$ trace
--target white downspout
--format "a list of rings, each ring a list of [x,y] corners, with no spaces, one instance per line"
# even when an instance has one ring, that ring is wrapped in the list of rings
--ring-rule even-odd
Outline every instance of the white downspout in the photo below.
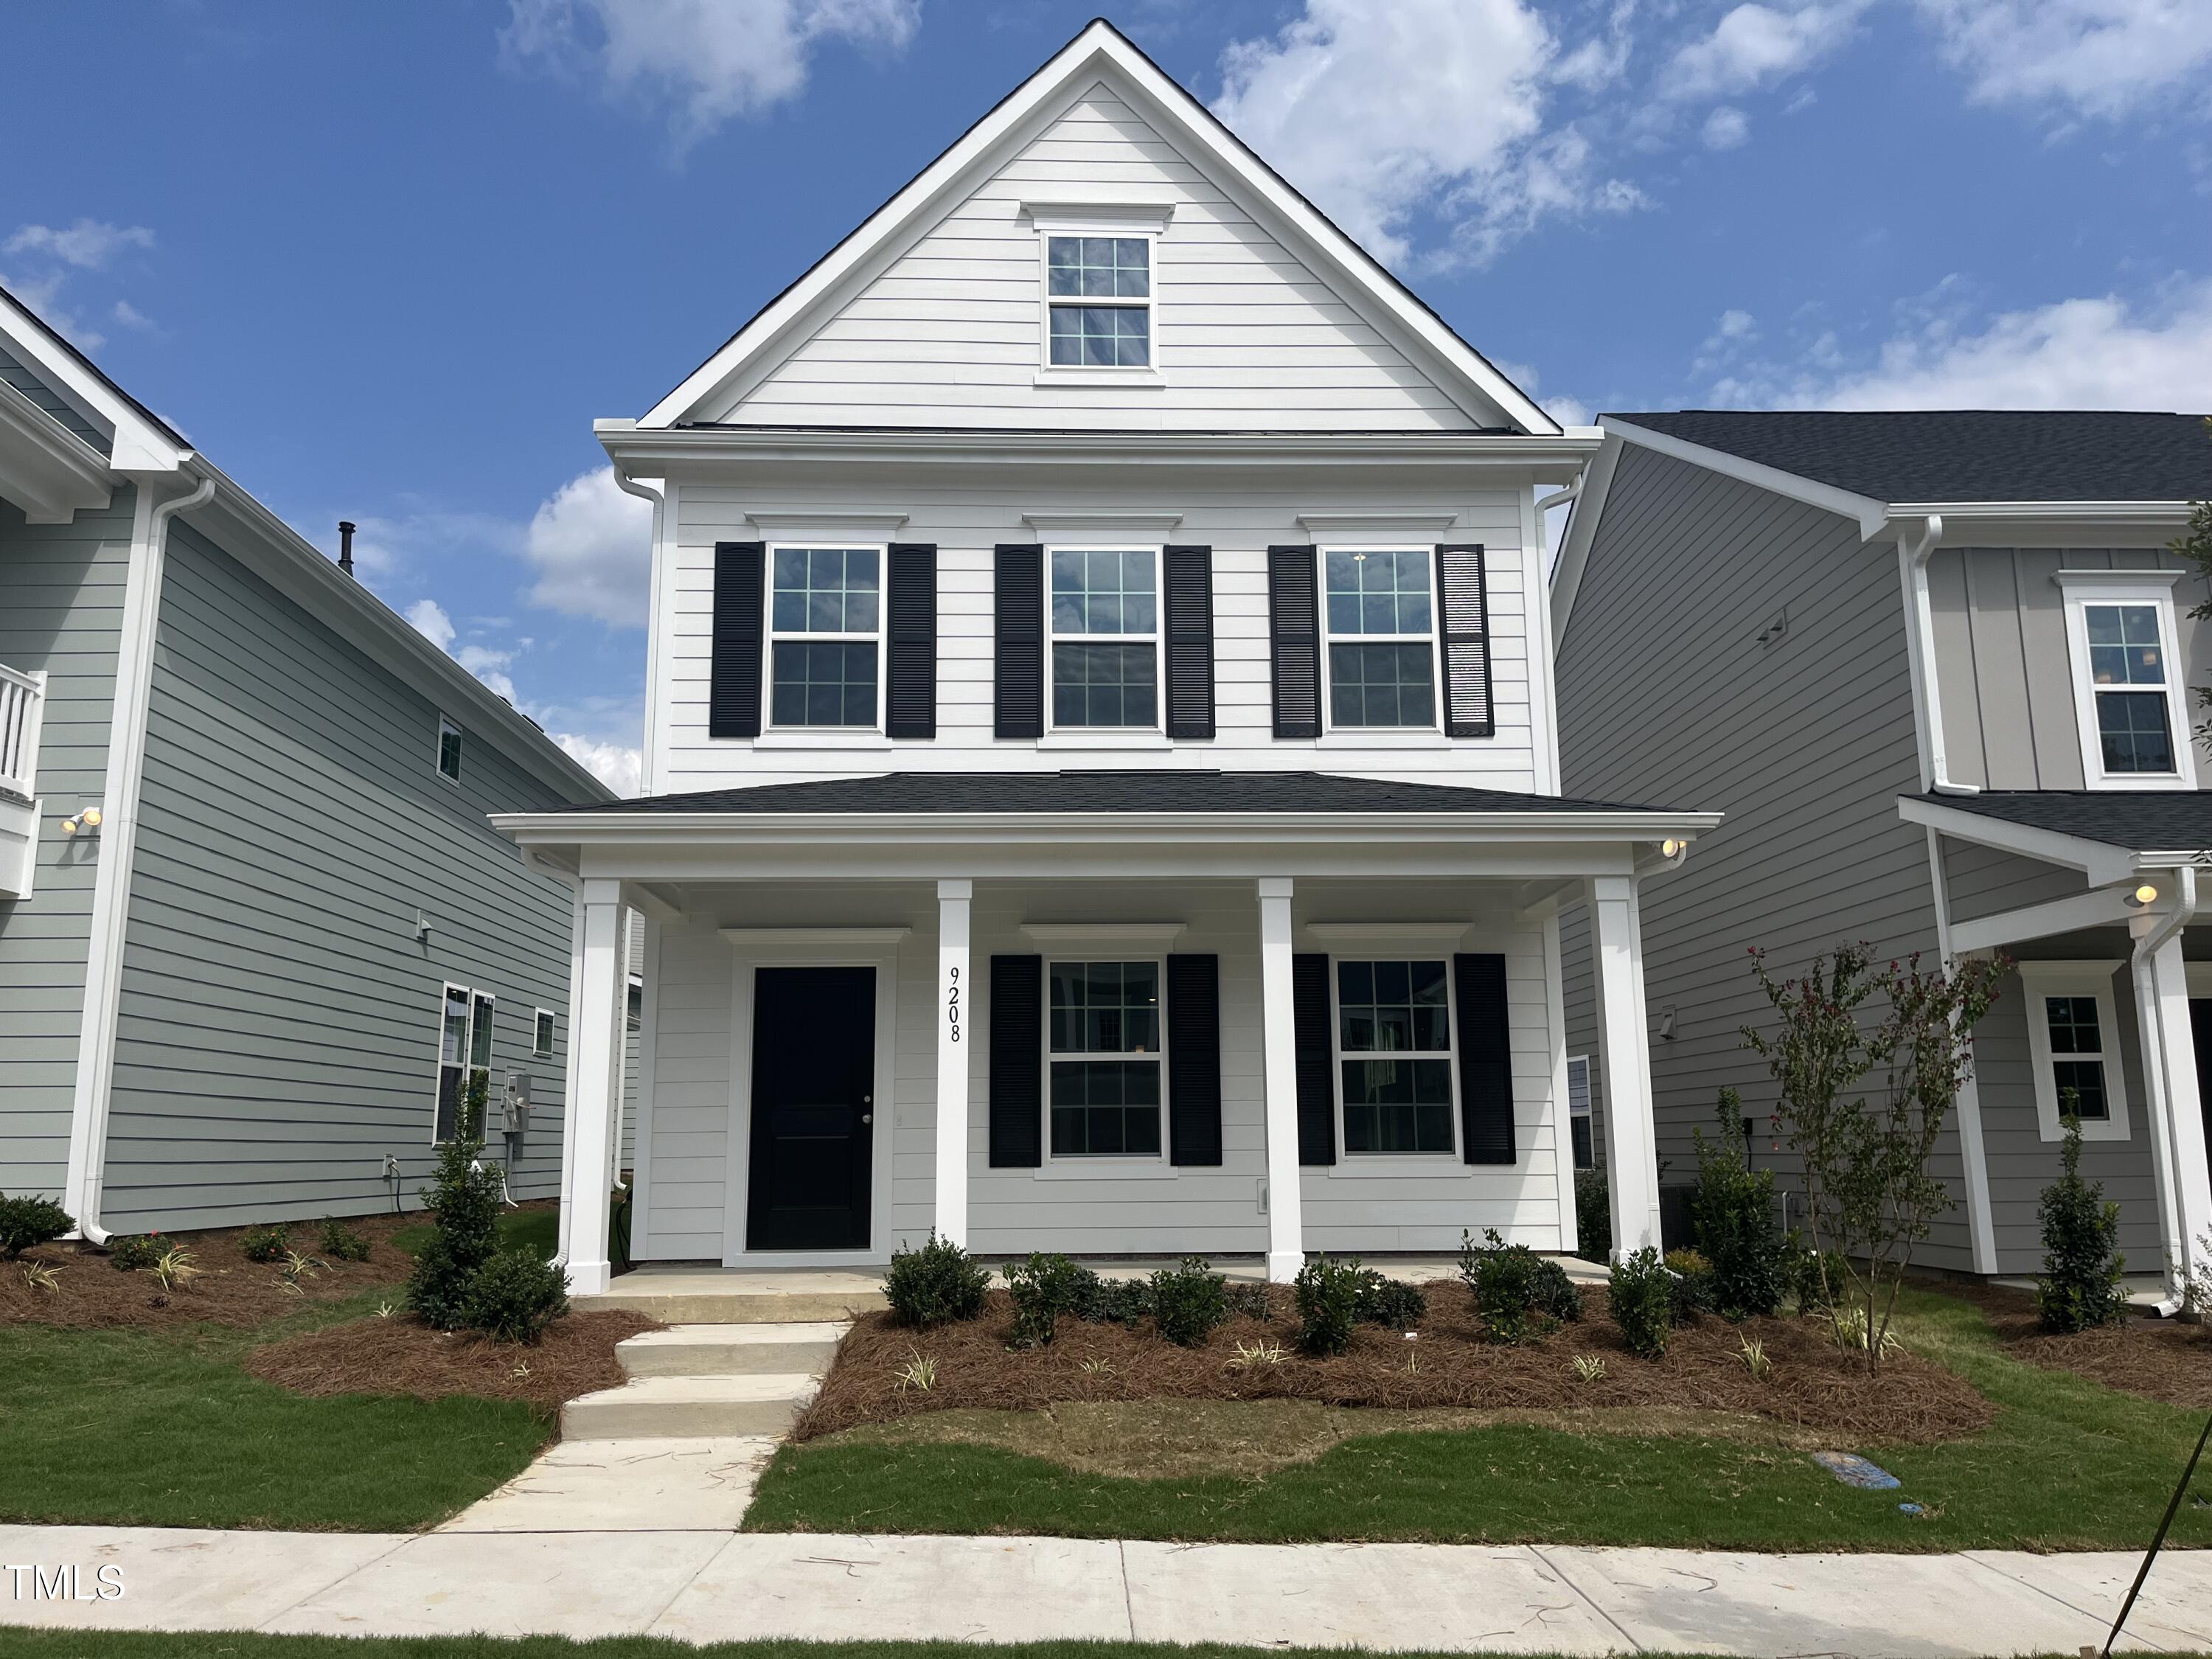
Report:
[[[1917,535],[1899,531],[1899,550],[1904,586],[1911,664],[1923,731],[1923,787],[1938,793],[1969,794],[1979,793],[1977,786],[1954,781],[1948,775],[1934,630],[1928,564],[1942,539],[1944,526],[1941,514],[1929,514],[1922,521]]]
[[[2187,1237],[2182,1220],[2172,1103],[2164,1065],[2170,1036],[2166,1027],[2164,1000],[2156,982],[2153,960],[2158,951],[2192,921],[2197,907],[2196,870],[2185,865],[2173,871],[2177,888],[2172,908],[2143,932],[2135,943],[2130,966],[2145,1054],[2145,1084],[2150,1115],[2163,1255],[2176,1272],[2185,1271]],[[2162,1318],[2179,1313],[2184,1304],[2170,1285],[2154,1309]]]
[[[137,480],[143,523],[135,528],[119,637],[92,911],[88,925],[88,955],[64,1206],[76,1218],[78,1236],[94,1245],[106,1245],[112,1236],[100,1223],[121,969],[132,878],[152,677],[168,526],[177,514],[207,504],[216,489],[215,477],[204,474],[190,493],[146,507],[149,480]],[[183,476],[192,477],[187,456]]]
[[[659,669],[662,634],[660,612],[664,574],[662,542],[665,526],[666,480],[663,480],[663,489],[655,489],[627,475],[617,464],[611,471],[619,489],[651,503],[653,512],[649,565],[647,686],[641,738],[641,796],[651,796],[656,789]]]

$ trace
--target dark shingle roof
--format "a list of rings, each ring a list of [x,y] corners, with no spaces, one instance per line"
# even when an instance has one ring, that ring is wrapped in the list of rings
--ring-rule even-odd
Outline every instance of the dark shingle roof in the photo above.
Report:
[[[2212,438],[2201,415],[2120,411],[1955,410],[1947,411],[1740,411],[1701,410],[1607,415],[1601,420],[1625,422],[1885,502],[2191,501],[2212,498]]]
[[[1382,781],[1316,773],[1092,769],[1017,774],[923,772],[751,787],[595,804],[568,809],[574,811],[757,814],[793,813],[1320,812],[1413,812],[1640,811],[1662,810],[1455,786]]]
[[[1987,791],[1973,795],[1927,793],[1916,797],[1922,801],[2027,828],[2041,830],[2136,851],[2168,851],[2212,848],[2212,791]]]

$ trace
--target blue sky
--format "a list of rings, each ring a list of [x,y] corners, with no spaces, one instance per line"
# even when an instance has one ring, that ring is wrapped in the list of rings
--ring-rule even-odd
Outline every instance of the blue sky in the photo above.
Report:
[[[13,67],[0,123],[0,276],[312,540],[333,547],[338,517],[361,522],[364,574],[387,599],[619,782],[632,777],[642,675],[643,507],[607,487],[590,420],[641,411],[1097,10],[1103,0],[398,0],[373,6],[152,0],[7,9],[0,53]],[[1114,21],[1560,415],[1680,405],[2212,407],[2212,0],[1212,0],[1109,4]]]

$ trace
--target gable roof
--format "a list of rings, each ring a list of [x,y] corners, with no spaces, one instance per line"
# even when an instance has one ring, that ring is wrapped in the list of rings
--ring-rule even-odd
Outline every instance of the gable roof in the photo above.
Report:
[[[2194,854],[2212,849],[2212,790],[2142,790],[2139,791],[1984,791],[1973,794],[1923,793],[1905,798],[1931,806],[2033,830],[2040,830],[2139,852],[2179,849]]]
[[[1494,409],[1520,433],[1559,436],[1561,427],[1425,304],[1272,169],[1199,101],[1106,20],[1095,19],[1040,69],[989,111],[873,214],[744,325],[733,337],[638,421],[641,428],[668,428],[693,421],[698,409],[762,360],[772,360],[805,339],[815,322],[907,239],[937,219],[1005,151],[1024,141],[1053,101],[1103,79],[1141,105],[1146,118],[1187,142],[1209,163],[1218,183],[1245,191],[1288,244],[1321,275],[1360,297],[1397,333],[1401,349],[1427,362],[1443,390],[1471,392],[1472,415]]]
[[[2212,498],[2212,436],[2202,415],[2128,411],[2008,410],[1775,411],[1693,410],[1604,415],[1601,422],[1656,432],[1883,503],[2178,501]]]

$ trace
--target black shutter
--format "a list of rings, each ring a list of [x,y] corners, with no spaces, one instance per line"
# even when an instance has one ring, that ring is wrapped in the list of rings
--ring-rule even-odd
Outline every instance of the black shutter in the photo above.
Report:
[[[1442,639],[1446,732],[1452,738],[1490,738],[1495,732],[1487,630],[1485,553],[1480,545],[1441,545],[1436,550],[1443,626]]]
[[[992,1167],[1037,1167],[1042,1162],[1042,957],[1036,955],[994,955],[990,959],[989,1076],[989,1163]]]
[[[714,584],[708,727],[710,738],[757,738],[761,733],[765,567],[764,543],[716,543]]]
[[[1321,736],[1319,615],[1315,551],[1310,546],[1270,546],[1268,562],[1273,734],[1276,738],[1314,738]]]
[[[1328,957],[1324,953],[1297,953],[1292,957],[1292,990],[1299,1157],[1301,1165],[1331,1165],[1336,1161],[1335,1103]]]
[[[1164,550],[1166,735],[1172,739],[1212,739],[1215,736],[1212,595],[1209,546],[1169,546]]]
[[[1170,1163],[1176,1165],[1220,1165],[1223,1161],[1221,1117],[1219,986],[1218,957],[1209,954],[1176,954],[1167,957],[1167,1079],[1169,1086]]]
[[[890,547],[887,591],[886,735],[892,738],[930,739],[935,738],[936,646],[937,642],[936,545],[896,543]]]
[[[1039,544],[999,544],[994,552],[994,736],[1000,738],[1039,738],[1044,733],[1044,614],[1042,549]]]
[[[1464,1162],[1472,1164],[1513,1164],[1516,1159],[1504,956],[1460,953],[1453,957],[1454,996],[1460,1069]]]

